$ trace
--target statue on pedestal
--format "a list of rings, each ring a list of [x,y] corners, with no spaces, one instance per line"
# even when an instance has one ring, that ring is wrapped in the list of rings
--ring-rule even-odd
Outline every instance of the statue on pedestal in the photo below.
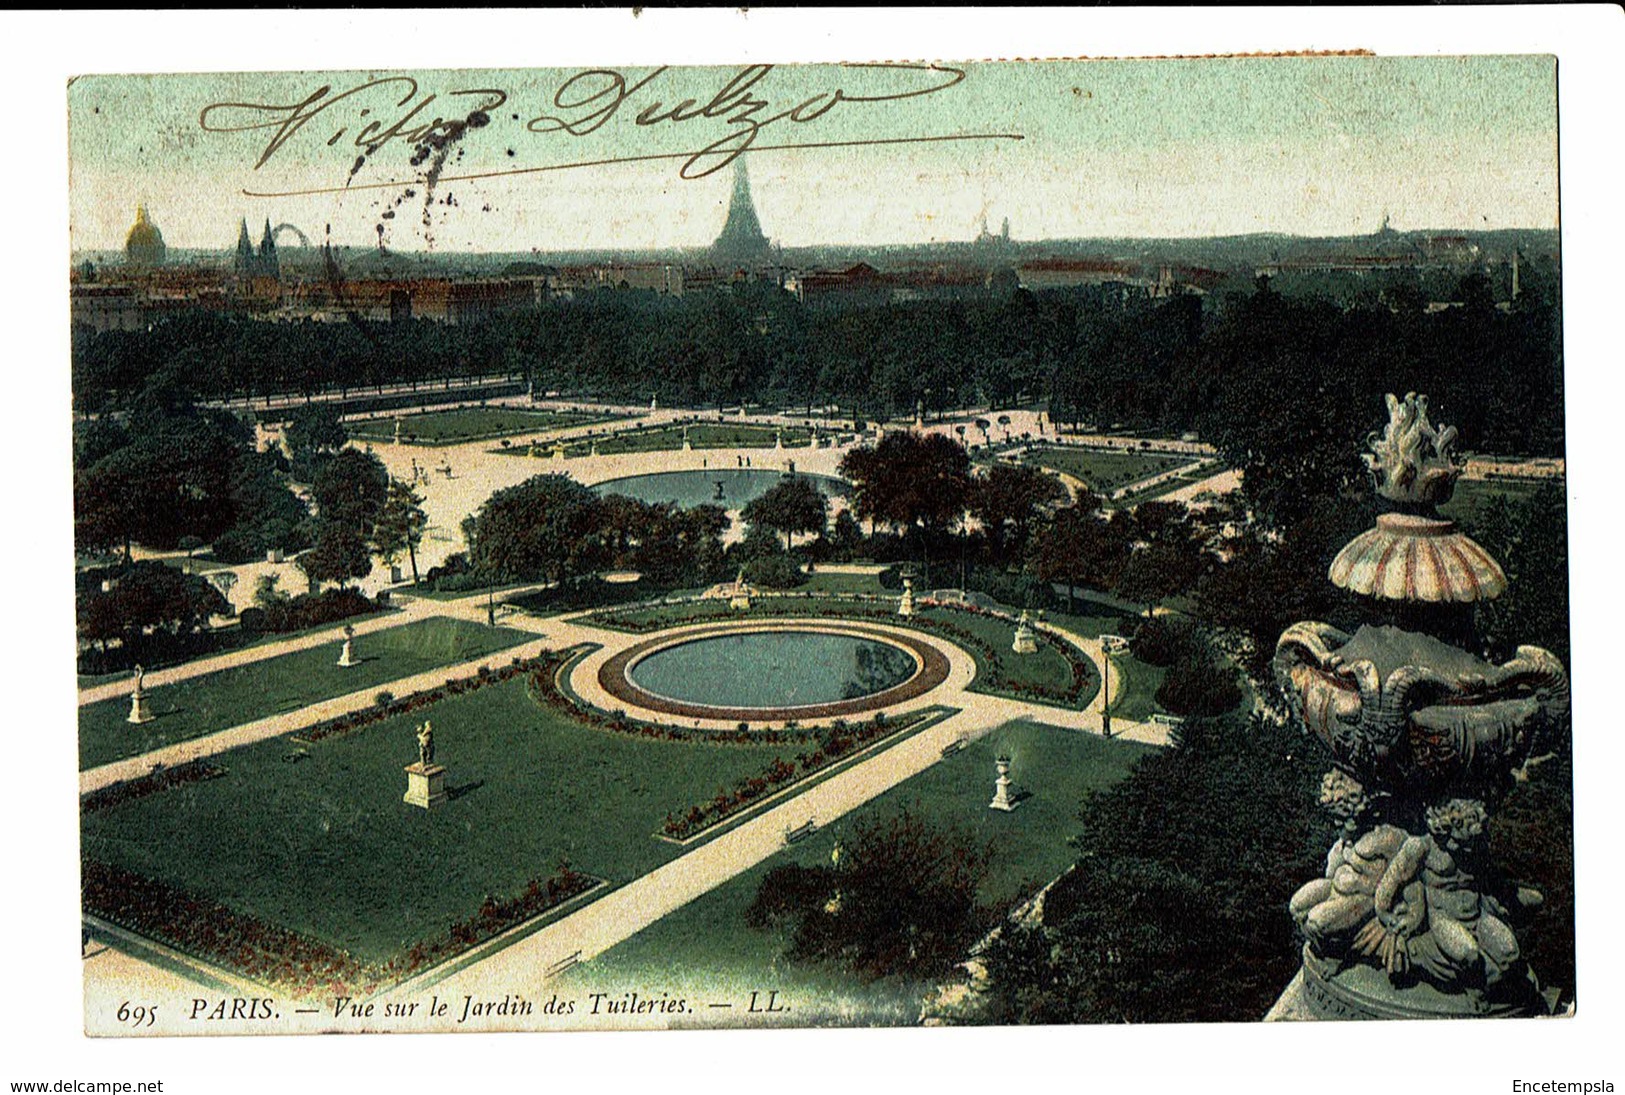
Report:
[[[427,720],[416,731],[418,762],[405,767],[407,778],[407,789],[403,797],[404,802],[429,811],[450,800],[445,787],[446,768],[435,763],[436,753],[432,724]]]
[[[996,759],[996,769],[995,794],[993,799],[989,804],[990,809],[1008,812],[1015,810],[1020,804],[1019,800],[1012,797],[1012,782],[1009,777],[1011,761],[1009,757],[1001,756]]]
[[[131,695],[131,709],[125,721],[132,724],[141,724],[153,719],[148,702],[147,694],[144,688],[144,668],[138,663],[133,670],[134,683]]]
[[[1430,424],[1425,397],[1387,398],[1390,421],[1365,458],[1379,495],[1396,507],[1340,551],[1328,573],[1334,584],[1385,605],[1402,625],[1366,625],[1352,635],[1320,622],[1301,622],[1287,629],[1278,642],[1273,671],[1299,721],[1329,748],[1335,767],[1322,782],[1321,803],[1344,822],[1321,877],[1300,887],[1289,906],[1305,940],[1301,980],[1276,1009],[1300,1018],[1404,1018],[1537,1015],[1550,1013],[1550,1004],[1520,951],[1515,929],[1542,902],[1539,893],[1503,878],[1489,853],[1486,832],[1490,812],[1528,765],[1544,757],[1567,727],[1570,688],[1564,668],[1549,651],[1522,645],[1504,665],[1492,664],[1421,629],[1465,636],[1472,604],[1499,596],[1508,583],[1497,561],[1436,511],[1451,495],[1460,469],[1450,452],[1456,433]]]

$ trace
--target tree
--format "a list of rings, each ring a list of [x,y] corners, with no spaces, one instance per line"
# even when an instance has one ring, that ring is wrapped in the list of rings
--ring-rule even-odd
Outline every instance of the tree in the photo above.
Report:
[[[375,524],[388,496],[389,477],[381,461],[374,455],[353,449],[345,449],[324,463],[318,471],[312,485],[312,494],[317,506],[318,538],[321,525],[343,525],[364,542],[371,538]]]
[[[374,550],[389,566],[394,566],[401,552],[405,551],[409,557],[414,585],[420,580],[415,552],[427,528],[427,515],[422,507],[423,497],[416,492],[410,484],[398,479],[390,479],[385,501],[379,513],[374,530]]]
[[[116,549],[121,551],[126,562],[130,561],[132,542],[140,532],[143,515],[138,484],[121,461],[111,458],[76,472],[74,478],[74,536],[76,552],[87,557]]]
[[[963,958],[966,948],[986,929],[990,913],[980,904],[979,889],[989,870],[990,850],[959,829],[935,827],[906,809],[884,818],[857,824],[850,844],[839,847],[839,856],[827,867],[788,866],[769,872],[746,914],[746,923],[759,928],[781,921],[791,928],[790,958],[802,961],[837,961],[867,978],[897,975],[924,977],[944,975]]]
[[[260,574],[256,582],[253,600],[254,605],[262,609],[272,609],[287,603],[291,599],[289,595],[280,589],[280,575],[273,573]]]
[[[603,544],[599,537],[602,503],[596,493],[561,474],[544,474],[494,493],[463,525],[472,567],[494,580],[537,580],[558,581],[596,569],[603,560]]]
[[[214,540],[214,554],[217,559],[230,563],[246,563],[262,557],[271,549],[297,550],[309,544],[310,508],[287,484],[279,453],[268,451],[260,453],[243,453],[231,483],[231,502],[235,517],[234,524]]]
[[[743,507],[742,518],[752,525],[761,525],[785,536],[785,549],[789,550],[795,533],[822,534],[827,526],[828,500],[812,481],[804,477],[791,477],[783,480]]]
[[[342,587],[348,580],[364,578],[372,570],[372,560],[367,541],[350,525],[336,522],[320,524],[314,545],[298,556],[295,561],[314,587],[326,582],[334,582]]]
[[[1019,558],[1024,553],[1032,524],[1041,513],[1066,501],[1069,496],[1064,486],[1052,476],[1037,468],[1023,465],[996,464],[984,475],[972,479],[969,495],[969,512],[982,524],[997,560],[1004,561],[1007,555]]]
[[[703,583],[719,576],[723,555],[722,537],[730,522],[725,511],[710,504],[684,509],[669,504],[652,507],[630,551],[628,562],[653,583],[670,586],[690,582]]]
[[[963,447],[943,434],[890,433],[876,445],[854,448],[841,459],[840,473],[854,483],[854,509],[859,519],[877,520],[908,530],[918,530],[929,563],[930,544],[963,518],[970,483],[969,456]]]
[[[155,561],[142,561],[112,570],[87,572],[77,602],[81,641],[97,641],[104,649],[109,641],[117,640],[135,654],[153,638],[174,639],[204,630],[213,616],[230,614],[230,605],[216,588],[203,579]],[[109,587],[104,591],[99,585],[105,576]]]
[[[1151,615],[1156,605],[1167,598],[1191,590],[1201,575],[1204,563],[1202,546],[1185,507],[1179,503],[1145,502],[1128,514],[1118,513],[1111,523],[1123,525],[1124,538],[1130,547],[1116,582],[1116,590],[1123,597],[1146,604],[1146,615]]]
[[[342,423],[339,407],[335,404],[309,403],[294,409],[284,430],[283,437],[296,472],[305,477],[304,481],[316,473],[318,466],[325,458],[341,451],[349,440]]]
[[[1034,531],[1029,557],[1032,568],[1041,581],[1066,584],[1070,604],[1074,586],[1109,588],[1115,585],[1123,553],[1120,530],[1099,513],[1100,497],[1091,493],[1079,495],[1074,505],[1056,511]]]

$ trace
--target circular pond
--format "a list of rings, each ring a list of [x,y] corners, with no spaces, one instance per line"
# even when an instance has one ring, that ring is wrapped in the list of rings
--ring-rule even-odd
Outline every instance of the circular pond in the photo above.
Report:
[[[647,503],[674,503],[685,508],[706,504],[719,505],[726,509],[739,509],[763,494],[787,477],[785,472],[769,469],[719,467],[711,469],[662,472],[618,478],[597,484],[593,488],[602,495],[619,494]],[[827,476],[797,473],[812,482],[828,497],[843,496],[850,487],[842,480]]]
[[[724,720],[767,721],[828,717],[873,711],[923,695],[946,681],[950,667],[946,655],[921,637],[858,625],[786,623],[726,624],[688,628],[653,638],[611,655],[597,667],[597,684],[612,699],[646,711]]]
[[[656,650],[628,666],[627,674],[632,683],[656,696],[671,700],[730,708],[772,709],[826,704],[863,698],[897,687],[915,675],[919,667],[915,656],[898,646],[851,634],[810,631],[746,631],[700,638]]]

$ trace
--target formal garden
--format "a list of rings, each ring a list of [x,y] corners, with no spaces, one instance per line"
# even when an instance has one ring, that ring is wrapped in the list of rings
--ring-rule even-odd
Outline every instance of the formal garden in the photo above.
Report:
[[[706,1000],[771,987],[791,1008],[782,1021],[799,1025],[913,1024],[919,1019],[920,1001],[949,969],[921,962],[920,926],[904,914],[910,897],[906,873],[887,894],[866,893],[847,882],[835,913],[825,911],[837,888],[835,873],[821,877],[837,844],[849,853],[866,829],[883,841],[900,836],[968,856],[975,868],[965,876],[975,901],[953,922],[932,925],[942,938],[930,956],[959,955],[1015,905],[1067,869],[1076,853],[1062,837],[1076,829],[1079,803],[1123,778],[1151,748],[1021,721],[1001,726],[808,837],[681,908],[565,976],[558,991],[611,991],[651,984]],[[856,927],[884,945],[913,930],[916,962],[888,975],[864,968],[865,948],[808,945],[819,936],[816,921],[845,915],[859,925],[890,924],[889,931]],[[996,757],[1009,756],[1021,804],[1013,813],[990,810]],[[867,899],[877,903],[869,910],[855,905]]]
[[[1025,463],[1074,476],[1102,496],[1192,463],[1193,457],[1156,452],[1060,446],[1031,449],[1025,458]]]
[[[783,791],[826,777],[871,749],[928,727],[942,712],[776,732],[698,732],[579,710],[553,686],[564,655],[511,662],[407,697],[381,697],[376,707],[99,790],[81,802],[88,911],[203,960],[291,993],[375,991],[476,947],[602,885],[615,886],[639,877]],[[402,804],[403,766],[417,755],[416,727],[431,720],[436,758],[447,767],[447,802],[427,812]]]
[[[613,421],[612,416],[604,414],[531,409],[503,406],[478,406],[354,420],[343,423],[345,430],[353,440],[387,444],[398,439],[410,444],[439,446],[557,430]]]
[[[492,654],[535,637],[522,632],[445,618],[431,618],[358,636],[354,643],[356,665],[339,667],[340,640],[159,686],[146,686],[152,720],[137,725],[126,722],[132,703],[127,695],[79,707],[80,769],[87,769],[360,690],[379,687],[391,681]]]

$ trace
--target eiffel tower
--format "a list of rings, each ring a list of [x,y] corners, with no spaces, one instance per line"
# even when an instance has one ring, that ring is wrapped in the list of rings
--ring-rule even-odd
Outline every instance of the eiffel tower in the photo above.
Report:
[[[720,266],[751,267],[769,264],[771,260],[771,247],[763,231],[751,197],[744,158],[742,156],[734,161],[734,183],[726,221],[711,250],[713,260]]]

